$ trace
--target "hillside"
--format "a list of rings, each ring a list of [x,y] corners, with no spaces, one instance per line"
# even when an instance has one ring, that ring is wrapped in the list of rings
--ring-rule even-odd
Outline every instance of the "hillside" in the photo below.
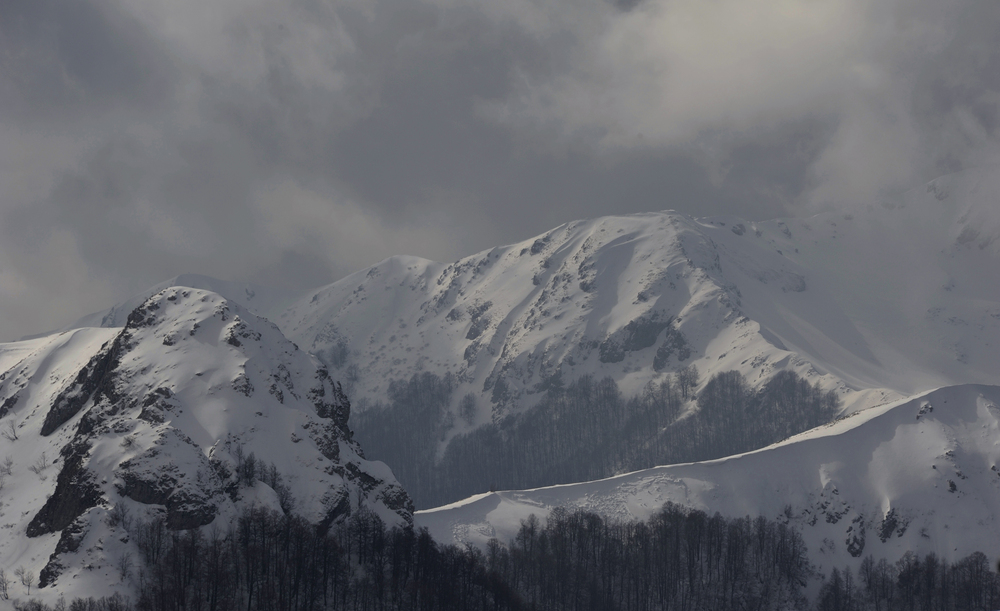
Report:
[[[517,244],[491,249],[450,264],[397,256],[311,293],[286,310],[277,321],[289,337],[344,375],[345,387],[356,403],[356,428],[376,456],[401,465],[399,475],[421,505],[438,504],[492,485],[520,487],[566,482],[674,461],[706,458],[700,451],[682,455],[652,449],[641,457],[605,459],[591,432],[570,452],[546,459],[575,463],[604,460],[599,469],[540,471],[514,456],[506,471],[525,474],[512,481],[488,466],[509,460],[498,450],[476,455],[475,449],[520,440],[529,448],[548,441],[527,432],[574,416],[551,407],[553,396],[586,377],[597,383],[610,377],[622,403],[642,397],[692,364],[700,371],[699,387],[719,373],[738,370],[752,388],[762,388],[777,372],[790,371],[824,392],[834,391],[844,414],[946,385],[1000,382],[993,353],[1000,340],[1000,220],[990,194],[1000,192],[1000,181],[985,170],[944,177],[892,200],[799,219],[751,222],[735,218],[692,218],[668,211],[574,222]],[[594,416],[579,413],[578,421],[596,418],[593,428],[625,430],[632,407],[617,407]],[[483,464],[480,473],[462,473],[456,465]],[[634,443],[656,446],[656,431]],[[660,429],[674,420],[659,418]]]
[[[283,337],[276,327],[215,293],[183,287],[163,289],[131,312],[123,329],[78,329],[39,339],[0,345],[0,457],[5,458],[0,475],[0,523],[7,534],[0,538],[0,567],[23,567],[38,577],[39,593],[46,599],[71,586],[76,596],[105,595],[110,587],[129,588],[120,574],[123,558],[139,558],[143,528],[177,530],[212,525],[225,530],[244,509],[253,506],[295,513],[320,526],[340,521],[364,505],[391,525],[411,522],[412,504],[385,464],[366,460],[347,425],[350,404],[324,366]]]
[[[612,375],[627,394],[640,391],[648,380],[685,362],[696,362],[705,374],[736,368],[755,381],[778,369],[791,368],[828,388],[838,388],[852,405],[854,391],[881,387],[907,395],[945,384],[999,381],[988,347],[1000,339],[999,216],[992,196],[1000,190],[1000,179],[985,170],[944,177],[892,200],[799,219],[751,222],[736,218],[693,218],[667,211],[573,222],[517,244],[491,249],[447,265],[410,257],[395,257],[306,295],[281,315],[278,322],[289,337],[336,367],[356,367],[353,393],[358,399],[385,400],[387,379],[404,379],[419,371],[452,372],[461,389],[490,394],[475,422],[496,417],[558,370],[567,381],[585,374]],[[505,392],[491,392],[502,379]]]
[[[965,385],[940,389],[912,399],[867,410],[762,450],[720,460],[652,468],[603,480],[529,490],[486,493],[443,507],[417,512],[415,520],[441,542],[470,543],[484,548],[491,537],[506,543],[514,538],[522,521],[533,514],[542,519],[557,507],[580,508],[620,520],[647,519],[667,501],[729,517],[762,516],[792,525],[802,533],[812,560],[822,572],[851,565],[855,570],[865,555],[896,561],[908,550],[920,555],[932,552],[951,562],[979,550],[994,558],[1000,546],[1000,493],[1000,386]]]

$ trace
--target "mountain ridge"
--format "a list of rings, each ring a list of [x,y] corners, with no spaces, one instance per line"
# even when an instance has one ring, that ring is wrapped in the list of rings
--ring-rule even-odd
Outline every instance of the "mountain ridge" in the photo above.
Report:
[[[324,528],[365,507],[390,525],[412,522],[412,502],[384,463],[366,460],[347,423],[351,404],[323,366],[283,337],[276,326],[212,292],[175,286],[158,292],[130,313],[124,328],[75,330],[37,340],[0,345],[3,448],[9,458],[0,474],[0,522],[15,535],[0,541],[0,566],[25,566],[36,573],[43,591],[72,582],[80,595],[106,593],[116,562],[133,549],[140,534],[122,524],[123,515],[135,522],[178,530],[233,523],[243,509],[256,506],[298,515]]]
[[[693,364],[700,373],[695,392],[718,374],[736,370],[757,390],[782,371],[791,371],[824,392],[835,391],[845,414],[943,386],[967,383],[1000,384],[992,354],[1000,339],[1000,240],[1000,227],[990,194],[1000,192],[1000,179],[983,169],[943,177],[897,197],[802,218],[753,222],[733,217],[693,218],[670,211],[573,221],[518,243],[489,249],[449,264],[400,255],[308,293],[271,317],[294,343],[317,356],[344,385],[353,402],[357,432],[379,456],[399,465],[405,482],[425,507],[465,496],[473,485],[487,490],[491,475],[474,476],[461,490],[440,491],[423,476],[451,477],[437,468],[457,442],[495,427],[499,439],[546,403],[550,395],[589,376],[597,383],[608,376],[624,399],[644,396]],[[385,428],[395,421],[411,437],[380,445]],[[607,464],[608,475],[623,466]]]

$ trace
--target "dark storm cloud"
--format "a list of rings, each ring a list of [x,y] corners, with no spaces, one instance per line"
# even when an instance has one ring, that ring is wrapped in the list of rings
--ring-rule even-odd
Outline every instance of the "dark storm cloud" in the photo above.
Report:
[[[407,253],[445,260],[528,236],[570,219],[669,207],[693,214],[731,213],[758,219],[874,196],[973,162],[992,151],[997,136],[996,3],[967,0],[951,4],[857,0],[815,2],[535,0],[350,0],[80,1],[72,3],[15,0],[0,8],[0,336],[8,339],[62,323],[185,270],[300,289],[318,285],[390,255]]]
[[[133,19],[105,3],[83,2],[62,3],[51,0],[12,0],[0,8],[0,56],[5,74],[0,83],[5,119],[62,121],[115,104],[141,104],[149,111],[163,98],[172,73],[165,49],[157,48]]]

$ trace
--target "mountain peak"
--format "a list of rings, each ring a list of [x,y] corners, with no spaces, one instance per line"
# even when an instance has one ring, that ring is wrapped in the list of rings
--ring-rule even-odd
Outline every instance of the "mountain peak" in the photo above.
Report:
[[[0,378],[0,393],[18,437],[9,441],[18,465],[5,483],[15,499],[0,510],[27,538],[0,544],[0,558],[5,566],[25,561],[25,554],[50,558],[39,571],[41,587],[69,578],[100,578],[80,571],[83,564],[110,563],[113,554],[128,551],[129,537],[109,525],[108,515],[118,506],[126,507],[137,520],[162,523],[171,530],[231,522],[244,507],[265,505],[282,512],[293,511],[317,524],[330,525],[364,505],[389,523],[410,523],[413,505],[384,463],[367,461],[347,425],[351,404],[326,368],[285,338],[276,326],[216,293],[188,287],[168,287],[154,294],[129,313],[124,328],[112,334],[100,329],[85,329],[35,341],[31,350]],[[24,474],[28,465],[38,467],[39,479]],[[46,476],[52,468],[59,470],[54,482]]]

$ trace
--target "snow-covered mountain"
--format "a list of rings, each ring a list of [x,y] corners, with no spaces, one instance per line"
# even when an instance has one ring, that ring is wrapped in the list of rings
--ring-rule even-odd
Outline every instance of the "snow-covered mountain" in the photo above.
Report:
[[[872,408],[765,449],[721,460],[653,468],[598,481],[528,490],[485,493],[444,507],[416,512],[416,524],[427,527],[436,540],[483,546],[493,537],[505,543],[514,538],[522,520],[533,514],[542,519],[555,507],[580,508],[618,519],[646,519],[668,501],[729,517],[762,516],[794,525],[804,536],[812,560],[823,570],[851,565],[856,569],[866,555],[895,561],[909,550],[921,554],[932,552],[951,562],[979,550],[994,558],[1000,551],[1000,386],[963,385],[941,389],[907,400]]]
[[[412,502],[384,463],[365,460],[347,424],[350,406],[339,385],[315,358],[300,350],[272,324],[215,293],[186,287],[164,288],[131,311],[123,328],[86,328],[0,346],[0,528],[0,567],[23,567],[37,575],[42,594],[72,589],[74,596],[103,595],[118,581],[117,563],[137,545],[123,522],[164,521],[167,529],[184,529],[213,524],[224,528],[249,505],[294,512],[317,524],[331,524],[364,505],[392,525],[412,521]]]
[[[777,517],[800,526],[820,567],[841,566],[869,553],[894,559],[908,548],[956,558],[975,550],[996,551],[999,388],[1000,302],[1000,173],[980,170],[947,176],[892,200],[799,219],[752,222],[736,218],[694,218],[668,211],[572,222],[517,244],[498,247],[449,264],[397,256],[301,297],[196,275],[179,276],[51,335],[0,346],[0,523],[0,566],[32,569],[46,585],[72,583],[76,595],[106,594],[118,561],[136,544],[122,526],[124,516],[177,529],[229,522],[252,505],[295,511],[315,523],[331,523],[363,504],[392,524],[411,520],[413,503],[385,464],[365,459],[348,426],[348,395],[355,405],[353,426],[395,468],[414,499],[453,498],[513,481],[572,482],[658,463],[681,452],[718,457],[735,442],[752,449],[840,414],[844,419],[765,449],[720,460],[651,469],[597,481],[518,492],[488,493],[417,516],[438,538],[479,544],[512,536],[523,517],[559,506],[583,507],[617,517],[646,517],[666,500],[732,515]],[[692,364],[701,372],[690,389]]]
[[[360,414],[373,405],[390,406],[376,424],[358,421],[359,435],[384,437],[388,423],[396,422],[431,445],[397,457],[406,440],[392,441],[389,455],[373,441],[373,451],[393,462],[414,462],[422,451],[419,473],[398,472],[420,502],[453,493],[433,486],[425,477],[462,436],[496,425],[501,440],[510,436],[512,419],[541,402],[551,388],[560,389],[584,376],[611,377],[624,397],[639,396],[688,364],[697,366],[703,383],[719,372],[738,370],[754,388],[766,384],[776,372],[789,370],[839,397],[843,414],[943,386],[968,383],[1000,384],[995,352],[1000,340],[1000,219],[994,196],[1000,192],[1000,174],[978,169],[942,178],[894,199],[800,219],[751,222],[736,218],[694,218],[668,211],[572,222],[520,243],[488,250],[450,264],[398,256],[306,295],[277,319],[288,337],[341,373]],[[416,426],[403,412],[436,421],[431,427]],[[438,410],[415,406],[429,396],[444,405]],[[494,476],[485,471],[477,485],[484,491]],[[424,381],[428,373],[444,380],[436,385]],[[473,459],[465,447],[457,464]],[[500,458],[495,452],[479,459],[496,463]],[[420,384],[400,385],[418,375]],[[440,476],[455,482],[455,472]]]
[[[417,371],[452,372],[459,386],[455,401],[469,391],[485,397],[473,425],[496,418],[560,373],[565,382],[585,374],[611,375],[626,393],[637,393],[649,382],[686,363],[696,363],[706,378],[716,371],[737,369],[757,384],[775,370],[789,369],[842,393],[847,406],[873,403],[866,389],[885,389],[887,396],[904,396],[950,383],[1000,383],[994,355],[1000,340],[1000,216],[995,197],[1000,191],[1000,173],[972,171],[939,179],[892,201],[802,219],[750,222],[736,218],[695,219],[669,211],[573,222],[517,244],[491,249],[450,264],[397,256],[309,294],[277,319],[286,335],[334,367],[352,367],[352,397],[385,401],[388,380],[408,378]]]
[[[386,400],[388,379],[406,379],[417,372],[452,373],[459,387],[455,402],[468,391],[487,396],[472,427],[535,393],[557,371],[567,381],[584,374],[610,375],[630,394],[682,364],[697,363],[705,380],[715,371],[737,369],[757,384],[774,370],[789,369],[842,393],[847,408],[872,404],[870,388],[901,397],[948,384],[1000,382],[991,354],[1000,339],[1000,211],[1000,172],[986,167],[949,175],[879,204],[860,204],[806,218],[753,222],[733,217],[695,218],[669,211],[575,221],[519,243],[490,249],[449,264],[399,255],[300,297],[274,289],[191,274],[174,277],[108,309],[87,316],[61,330],[123,326],[129,313],[152,295],[172,285],[211,290],[278,324],[287,337],[349,376],[352,399]],[[501,379],[503,392],[492,391]]]
[[[640,396],[689,365],[698,367],[701,386],[718,373],[736,370],[758,389],[782,371],[791,371],[819,389],[836,393],[844,414],[943,386],[968,383],[1000,384],[994,356],[1000,334],[1000,216],[994,195],[1000,192],[1000,174],[984,168],[946,176],[896,198],[799,219],[752,222],[736,218],[694,218],[668,211],[572,222],[520,243],[491,249],[449,264],[400,255],[309,293],[282,311],[287,296],[203,277],[173,279],[203,285],[274,320],[289,339],[318,357],[343,384],[358,413],[374,416],[355,420],[360,439],[371,439],[372,455],[389,460],[417,500],[455,498],[497,482],[489,469],[465,475],[455,490],[442,489],[440,481],[459,482],[455,469],[439,464],[498,463],[498,451],[470,458],[469,447],[487,447],[475,434],[490,436],[498,445],[518,435],[516,421],[552,394],[590,375],[595,381],[610,377],[623,398]],[[78,324],[122,325],[122,317],[158,287]],[[607,474],[658,463],[644,459],[608,461]],[[573,481],[564,474],[545,482],[525,475],[515,486]],[[590,450],[577,448],[567,462]]]

